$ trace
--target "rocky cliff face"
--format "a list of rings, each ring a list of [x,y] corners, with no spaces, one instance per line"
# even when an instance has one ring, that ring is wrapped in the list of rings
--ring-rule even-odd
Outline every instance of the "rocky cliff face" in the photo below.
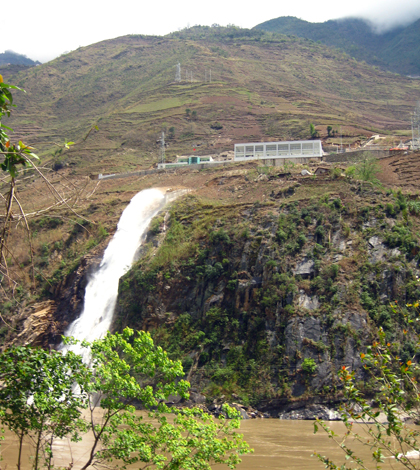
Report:
[[[51,299],[33,303],[27,306],[22,305],[12,320],[9,330],[0,349],[4,349],[13,344],[39,346],[46,349],[58,347],[69,324],[77,318],[82,312],[84,301],[85,289],[91,272],[96,268],[100,261],[103,247],[99,247],[95,254],[87,255],[82,258],[79,266],[75,270],[49,289],[48,294]]]
[[[361,368],[360,353],[373,340],[377,327],[382,325],[390,338],[397,339],[401,336],[398,317],[388,304],[394,300],[404,304],[420,295],[416,279],[419,248],[416,232],[418,224],[415,204],[401,194],[385,193],[368,186],[353,185],[343,180],[340,192],[330,193],[328,179],[322,182],[309,179],[287,199],[274,194],[269,202],[250,204],[211,205],[190,196],[175,204],[169,213],[155,220],[139,262],[120,282],[119,307],[113,328],[118,329],[126,325],[151,331],[156,341],[174,357],[183,359],[188,379],[207,396],[236,394],[243,401],[266,409],[279,408],[292,400],[329,401],[338,394],[337,370],[344,365],[354,369],[367,390],[370,385]],[[409,344],[401,346],[401,355],[409,354]],[[319,195],[307,198],[308,191]]]

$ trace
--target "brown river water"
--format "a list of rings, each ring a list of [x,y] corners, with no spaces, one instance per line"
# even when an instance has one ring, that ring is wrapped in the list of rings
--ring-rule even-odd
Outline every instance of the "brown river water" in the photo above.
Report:
[[[241,431],[245,439],[254,450],[253,454],[242,456],[242,462],[236,469],[241,470],[256,470],[260,469],[275,470],[305,470],[321,470],[325,466],[316,458],[310,456],[315,450],[323,455],[326,455],[337,464],[345,463],[343,453],[321,428],[315,435],[312,421],[290,421],[275,419],[255,419],[241,422]],[[86,462],[89,449],[89,438],[85,438],[81,443],[76,444],[72,443],[70,448],[68,442],[64,441],[58,442],[54,447],[54,465],[59,466],[68,466],[73,457],[74,464],[73,469],[78,470]],[[16,469],[17,442],[10,433],[6,433],[5,440],[1,446],[3,459],[0,463],[0,470]],[[30,456],[32,452],[28,444],[24,450],[23,465],[23,470],[29,470],[31,466]],[[354,449],[359,451],[360,456],[364,457],[368,467],[375,468],[369,456],[368,449],[362,449],[355,444]],[[343,423],[331,421],[330,425],[333,430],[338,433],[344,429]],[[393,460],[387,459],[383,468],[397,468],[400,466]],[[221,465],[211,467],[218,470],[229,468]]]

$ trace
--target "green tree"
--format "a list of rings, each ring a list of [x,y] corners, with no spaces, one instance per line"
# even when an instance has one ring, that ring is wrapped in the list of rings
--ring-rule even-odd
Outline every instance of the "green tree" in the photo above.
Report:
[[[318,138],[319,136],[319,134],[315,127],[316,126],[312,123],[310,123],[310,135],[312,139]]]
[[[155,347],[151,336],[145,332],[138,332],[135,337],[132,330],[126,328],[122,334],[109,334],[104,338],[83,346],[91,348],[92,371],[84,386],[88,392],[94,441],[89,458],[82,470],[101,461],[119,460],[124,464],[136,464],[143,468],[151,466],[164,469],[183,469],[199,470],[210,469],[210,462],[224,463],[233,469],[240,460],[238,455],[249,452],[249,448],[240,435],[233,431],[239,427],[238,413],[233,409],[226,406],[224,411],[230,420],[221,419],[216,421],[198,408],[186,409],[179,409],[165,405],[164,401],[171,395],[177,395],[187,399],[189,383],[180,379],[184,374],[181,361],[172,361],[160,347]],[[148,412],[147,418],[135,413],[133,402],[140,403]],[[103,416],[97,421],[95,410],[99,406],[103,411]],[[168,412],[173,415],[173,423],[168,416]]]
[[[71,352],[64,356],[61,352],[54,351],[50,353],[40,349],[25,347],[13,347],[0,354],[0,422],[8,427],[18,438],[17,469],[21,468],[23,442],[26,437],[31,436],[35,452],[33,466],[35,470],[39,468],[41,459],[50,470],[52,463],[52,447],[54,439],[69,436],[74,441],[80,440],[79,431],[84,429],[85,425],[81,417],[81,410],[87,406],[87,396],[84,392],[83,386],[77,393],[73,390],[74,381],[82,385],[88,369],[83,363],[81,357]]]
[[[354,178],[363,181],[370,182],[376,185],[380,185],[380,180],[376,177],[381,170],[377,159],[373,157],[366,153],[362,153],[362,154],[357,160],[354,165],[349,166],[344,173],[350,178]]]
[[[21,469],[21,451],[24,440],[34,441],[34,470],[38,469],[42,460],[48,469],[53,468],[52,449],[54,438],[69,436],[74,441],[80,440],[80,432],[92,432],[93,443],[83,469],[106,462],[116,461],[122,466],[136,464],[138,468],[209,470],[211,463],[225,464],[233,469],[240,461],[240,455],[250,451],[242,436],[234,431],[239,427],[239,413],[227,405],[222,408],[225,416],[215,419],[198,408],[176,408],[164,404],[170,395],[188,398],[189,383],[181,379],[184,374],[180,361],[172,361],[161,348],[155,346],[149,334],[145,332],[135,333],[127,327],[122,334],[107,334],[105,338],[89,343],[81,343],[90,351],[90,367],[84,365],[80,356],[69,350],[65,354],[59,351],[48,352],[28,347],[13,347],[0,355],[1,370],[0,379],[0,422],[16,434],[19,444],[17,467]],[[90,415],[87,420],[81,419],[81,411],[88,406]],[[134,403],[146,410],[141,414],[135,412]],[[71,338],[64,340],[70,345],[76,345],[77,341]]]
[[[356,178],[357,178],[363,181],[369,181],[375,184],[379,184],[379,180],[377,178],[377,174],[381,171],[378,163],[377,158],[364,155],[360,161],[356,166]]]
[[[331,137],[331,133],[333,129],[331,125],[328,125],[327,128],[328,137]]]
[[[188,108],[185,110],[187,117],[189,117],[190,116],[191,110],[192,109]]]

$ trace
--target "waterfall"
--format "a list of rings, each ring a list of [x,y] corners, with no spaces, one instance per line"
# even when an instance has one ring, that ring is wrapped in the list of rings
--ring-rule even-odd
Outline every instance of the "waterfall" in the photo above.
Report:
[[[152,219],[164,206],[168,201],[174,199],[185,191],[181,191],[165,194],[159,189],[148,189],[142,191],[133,197],[131,201],[122,214],[115,234],[104,253],[103,258],[98,269],[91,277],[86,287],[83,311],[79,317],[71,324],[65,333],[65,336],[72,336],[79,340],[93,341],[104,336],[110,327],[117,299],[119,278],[129,270],[146,231]],[[89,355],[86,350],[76,346],[71,346],[72,350],[83,355],[85,360],[89,362]],[[69,349],[64,345],[63,350]]]

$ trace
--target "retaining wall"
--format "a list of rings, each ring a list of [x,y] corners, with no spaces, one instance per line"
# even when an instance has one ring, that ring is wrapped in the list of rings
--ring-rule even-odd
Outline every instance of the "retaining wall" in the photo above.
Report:
[[[103,174],[95,175],[90,175],[90,178],[94,180],[105,180],[110,179],[125,178],[135,176],[143,176],[152,174],[174,172],[178,170],[193,169],[202,169],[229,165],[236,162],[232,161],[228,161],[205,163],[195,164],[178,166],[174,168],[156,169],[142,170],[125,173],[102,175]]]
[[[368,155],[377,158],[384,158],[389,156],[393,154],[391,151],[387,150],[380,149],[378,150],[360,150],[349,152],[334,154],[325,155],[322,161],[335,163],[342,162],[348,162],[353,160],[357,160],[364,155]]]
[[[311,161],[315,161],[319,162],[323,161],[324,157],[318,156],[313,156],[309,157],[304,157],[278,158],[278,157],[271,159],[261,159],[258,161],[262,161],[265,165],[270,166],[284,166],[285,163],[306,164],[310,162]]]

